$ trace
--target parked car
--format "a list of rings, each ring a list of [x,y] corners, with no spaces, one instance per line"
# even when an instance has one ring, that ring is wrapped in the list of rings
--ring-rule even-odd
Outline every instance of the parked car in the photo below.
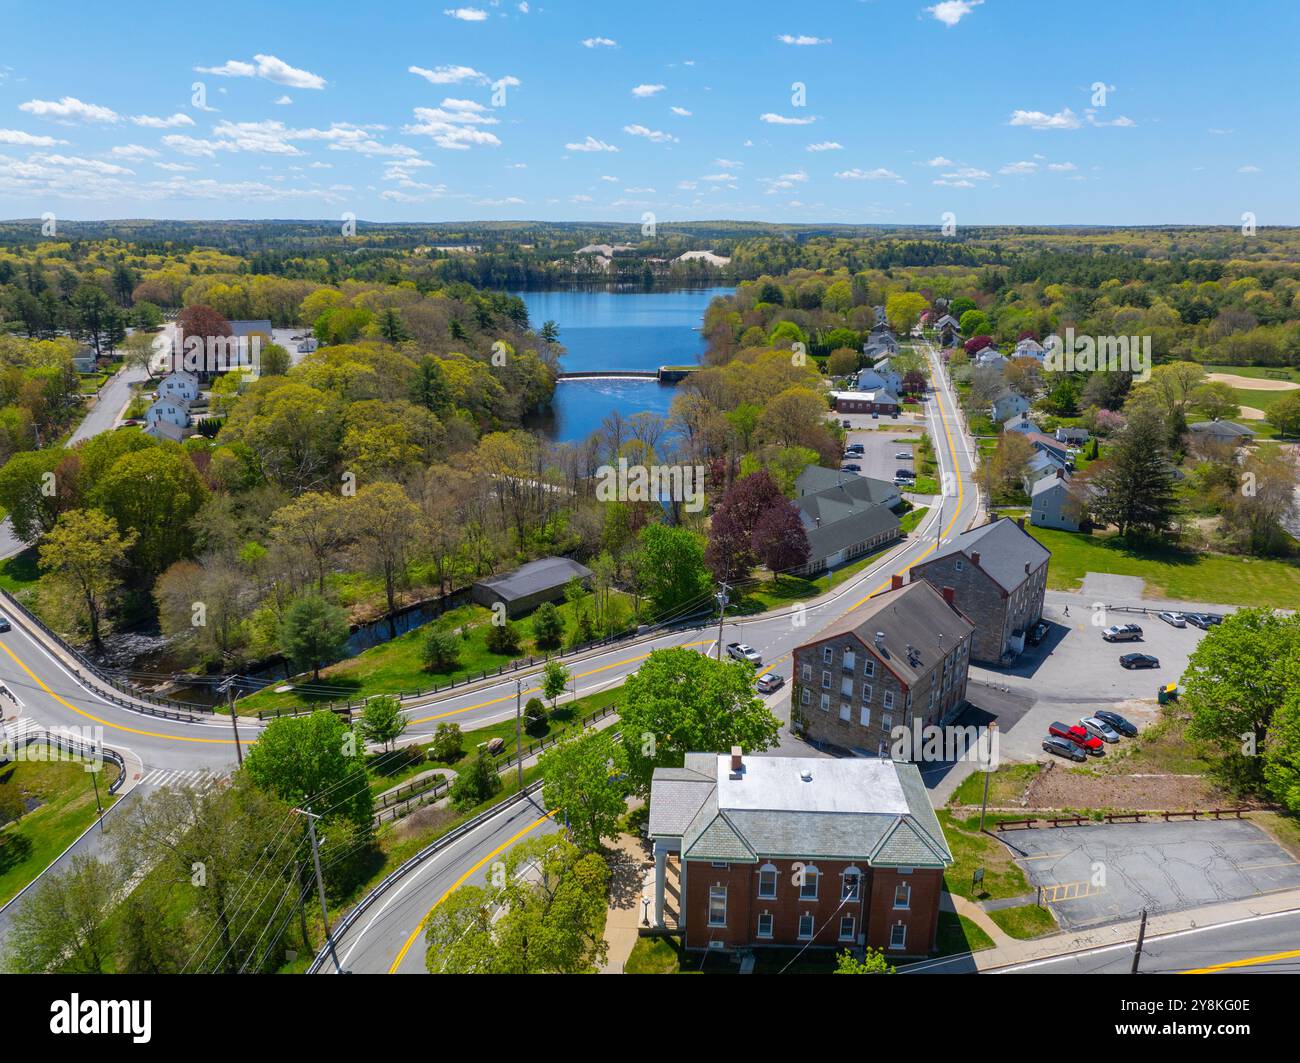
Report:
[[[1103,639],[1110,642],[1140,640],[1143,636],[1143,631],[1141,627],[1135,624],[1112,625],[1102,631]]]
[[[846,446],[845,450],[861,457],[865,452],[865,446],[861,443],[851,443]]]
[[[785,682],[784,677],[778,674],[772,673],[768,673],[759,677],[757,681],[757,690],[761,693],[767,694],[778,690]]]
[[[916,479],[916,474],[913,470],[905,468],[901,468],[896,470],[895,476],[910,479]]]
[[[851,421],[848,419],[842,419],[842,428],[848,429],[852,427]]]
[[[729,656],[736,660],[748,662],[756,667],[761,666],[762,662],[761,655],[751,646],[736,642],[726,645],[726,650]]]
[[[7,632],[11,630],[11,624],[7,617],[0,615],[0,632]]]
[[[856,463],[845,463],[841,465],[841,471],[857,473],[861,472],[861,466]]]
[[[1187,622],[1203,630],[1207,630],[1211,626],[1223,623],[1223,617],[1217,614],[1203,613],[1184,613],[1183,616]]]
[[[1137,735],[1138,727],[1119,714],[1108,710],[1098,710],[1094,715],[1120,734],[1126,737],[1133,737]]]
[[[1069,759],[1075,762],[1084,762],[1087,758],[1087,754],[1074,743],[1068,740],[1053,736],[1047,736],[1042,743],[1042,749],[1046,752]]]
[[[1157,614],[1158,618],[1176,628],[1185,628],[1186,624],[1186,619],[1183,614],[1177,612],[1167,611],[1163,611]]]
[[[913,456],[910,451],[900,451],[895,454],[896,460],[910,460]]]
[[[1068,725],[1058,721],[1051,724],[1048,729],[1050,735],[1072,742],[1089,754],[1099,756],[1104,753],[1104,744],[1101,739],[1090,735],[1086,729],[1079,725]]]
[[[1027,633],[1027,640],[1030,645],[1036,646],[1040,644],[1046,636],[1049,629],[1047,624],[1043,622],[1039,622]]]
[[[1108,743],[1118,742],[1119,734],[1104,721],[1095,716],[1080,718],[1079,724],[1092,735]]]
[[[1159,659],[1151,655],[1140,653],[1131,653],[1120,656],[1120,663],[1125,669],[1160,668]]]

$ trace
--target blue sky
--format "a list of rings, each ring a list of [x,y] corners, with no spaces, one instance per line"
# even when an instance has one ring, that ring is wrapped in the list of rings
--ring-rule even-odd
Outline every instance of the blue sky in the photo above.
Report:
[[[949,0],[809,0],[796,4],[709,0],[601,3],[572,0],[445,0],[441,3],[243,2],[177,5],[49,3],[0,3],[0,217],[327,218],[397,221],[507,218],[640,222],[647,211],[661,220],[736,218],[774,221],[938,224],[946,211],[960,224],[1238,223],[1247,210],[1263,225],[1300,223],[1294,127],[1297,74],[1290,52],[1300,26],[1300,5],[1294,2]]]

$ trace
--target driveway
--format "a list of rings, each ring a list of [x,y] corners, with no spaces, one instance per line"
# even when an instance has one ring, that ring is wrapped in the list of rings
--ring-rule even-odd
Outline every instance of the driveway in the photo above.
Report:
[[[1003,832],[1001,836],[1033,886],[1043,886],[1045,899],[1063,929],[1071,930],[1135,918],[1145,906],[1149,913],[1168,912],[1227,901],[1246,899],[1282,890],[1300,888],[1300,864],[1249,820],[1107,824]]]

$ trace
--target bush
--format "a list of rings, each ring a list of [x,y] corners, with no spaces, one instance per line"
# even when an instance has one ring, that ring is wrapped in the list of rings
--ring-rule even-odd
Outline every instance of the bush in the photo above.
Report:
[[[533,630],[538,648],[552,649],[560,646],[563,636],[564,626],[562,618],[553,603],[545,602],[537,610],[533,619]]]
[[[426,637],[423,649],[423,662],[430,671],[438,673],[450,673],[460,665],[461,642],[454,633],[434,628],[430,630]]]
[[[487,649],[494,654],[507,655],[518,654],[520,646],[520,637],[518,629],[513,623],[507,620],[501,625],[493,624],[489,626],[486,638]]]
[[[428,749],[429,759],[444,763],[451,763],[459,759],[463,754],[463,736],[458,724],[447,722],[439,724],[434,732],[433,739]]]
[[[459,810],[471,808],[489,799],[501,790],[502,783],[494,768],[491,758],[481,750],[468,768],[459,775],[452,786],[450,794],[453,805]]]
[[[545,734],[548,728],[548,715],[544,703],[535,696],[528,700],[524,711],[526,732],[533,737],[538,737]]]

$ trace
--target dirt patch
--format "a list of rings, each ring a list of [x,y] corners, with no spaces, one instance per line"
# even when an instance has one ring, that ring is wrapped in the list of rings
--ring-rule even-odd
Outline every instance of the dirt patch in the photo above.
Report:
[[[1031,781],[1025,796],[1026,807],[1034,809],[1109,809],[1143,811],[1164,811],[1243,807],[1242,803],[1200,776],[1144,774],[1099,776],[1051,764]]]
[[[1243,390],[1276,391],[1287,391],[1300,389],[1300,385],[1290,381],[1241,376],[1236,374],[1222,373],[1209,373],[1206,379],[1212,382],[1223,382],[1235,388]]]
[[[1265,419],[1265,412],[1257,408],[1246,406],[1239,406],[1239,416],[1244,419],[1261,421]]]

